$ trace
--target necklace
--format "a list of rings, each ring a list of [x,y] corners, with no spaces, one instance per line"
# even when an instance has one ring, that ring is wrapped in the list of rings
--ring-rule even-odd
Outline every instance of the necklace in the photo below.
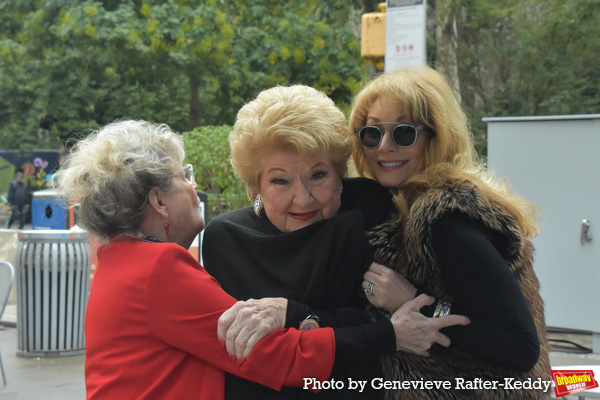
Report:
[[[143,241],[155,243],[166,243],[154,236],[146,235],[145,235],[140,238]]]

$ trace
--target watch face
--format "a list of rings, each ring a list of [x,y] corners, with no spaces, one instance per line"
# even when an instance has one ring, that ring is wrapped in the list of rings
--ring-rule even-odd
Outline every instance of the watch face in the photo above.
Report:
[[[313,329],[318,328],[320,327],[318,322],[314,319],[305,319],[300,325],[298,330],[305,331]]]

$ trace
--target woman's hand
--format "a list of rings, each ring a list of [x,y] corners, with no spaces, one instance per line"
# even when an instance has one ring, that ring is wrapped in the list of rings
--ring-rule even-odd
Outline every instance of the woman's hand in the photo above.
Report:
[[[367,296],[368,301],[376,307],[392,312],[398,310],[404,303],[415,298],[417,290],[406,278],[397,272],[385,266],[376,263],[372,263],[370,268],[364,275],[364,280],[362,284],[363,289],[366,291],[370,281],[373,285],[371,294]]]
[[[283,298],[264,298],[259,300],[251,299],[247,301],[240,301],[223,313],[219,319],[218,326],[218,337],[220,342],[225,344],[228,353],[233,356],[241,363],[247,358],[259,340],[275,330],[285,327],[287,307],[287,299]]]
[[[449,326],[458,325],[467,325],[471,322],[468,317],[457,315],[449,315],[438,318],[430,318],[426,317],[420,313],[420,309],[424,306],[432,304],[435,300],[433,297],[422,294],[416,298],[407,302],[391,316],[391,321],[394,327],[396,336],[397,350],[424,356],[430,356],[428,351],[435,342],[445,347],[450,347],[450,339],[438,331],[441,329]]]

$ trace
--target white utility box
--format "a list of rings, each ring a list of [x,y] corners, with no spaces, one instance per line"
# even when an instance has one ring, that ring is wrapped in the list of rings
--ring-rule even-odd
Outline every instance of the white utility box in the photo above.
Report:
[[[488,125],[488,168],[501,177],[506,177],[519,196],[531,201],[540,207],[540,233],[533,241],[536,249],[534,267],[541,284],[541,294],[545,304],[547,326],[572,330],[592,332],[593,338],[593,353],[600,353],[600,114],[584,115],[484,118]]]

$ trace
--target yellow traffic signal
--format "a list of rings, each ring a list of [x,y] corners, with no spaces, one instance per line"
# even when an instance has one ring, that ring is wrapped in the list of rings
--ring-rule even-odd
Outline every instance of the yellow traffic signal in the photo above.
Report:
[[[380,11],[362,14],[361,25],[361,57],[374,63],[379,69],[383,69],[385,52],[385,22],[386,16],[385,12],[386,8],[386,3],[379,3],[378,7]]]

